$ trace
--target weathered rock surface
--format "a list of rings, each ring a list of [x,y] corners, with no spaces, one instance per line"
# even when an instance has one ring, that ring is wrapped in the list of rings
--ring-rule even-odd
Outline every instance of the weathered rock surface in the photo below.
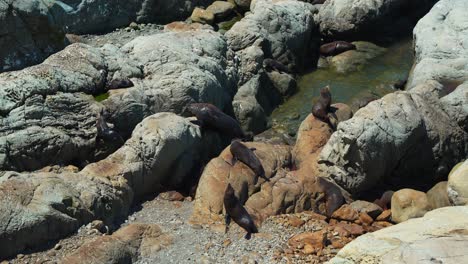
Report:
[[[213,24],[215,19],[215,16],[213,12],[211,11],[196,7],[193,11],[191,17],[190,17],[193,22],[195,22],[203,24]]]
[[[350,39],[354,40],[373,39],[378,39],[390,35],[409,33],[418,20],[427,13],[437,0],[420,0],[416,1],[394,0],[389,1],[385,0],[365,0],[361,1],[347,0],[328,0],[321,6],[320,11],[317,16],[320,26],[320,31],[326,38],[335,39]]]
[[[275,107],[282,101],[277,98],[278,91],[281,95],[289,95],[295,82],[292,77],[288,77],[273,75],[270,81],[257,82],[256,79],[264,79],[263,61],[267,58],[277,60],[288,68],[290,73],[301,71],[306,65],[310,65],[317,60],[316,52],[319,42],[318,29],[311,15],[318,10],[313,5],[297,1],[273,1],[257,0],[253,6],[251,12],[233,26],[225,35],[229,46],[235,53],[235,60],[238,66],[238,78],[237,82],[239,87],[252,81],[259,87],[248,89],[255,91],[266,91],[266,95],[272,95],[266,100],[260,100],[257,94],[251,92],[249,96],[244,96],[246,92],[240,90],[242,99],[235,102],[236,115],[247,130],[259,132],[259,129],[263,130],[267,127],[263,119],[273,111],[271,106]],[[241,110],[238,104],[246,104],[246,108]],[[253,127],[252,122],[259,124]],[[250,82],[249,86],[255,85]]]
[[[189,121],[172,113],[159,113],[145,119],[135,130],[124,146],[107,158],[96,163],[90,164],[78,173],[64,172],[60,174],[46,173],[23,174],[8,172],[0,177],[0,243],[5,246],[0,247],[0,257],[10,256],[28,247],[34,247],[49,240],[60,238],[78,229],[81,225],[96,219],[101,219],[108,225],[112,225],[114,221],[126,215],[133,201],[150,192],[154,193],[170,187],[174,188],[194,172],[197,166],[219,151],[220,144],[217,139],[217,135],[206,132],[203,137],[199,127]]]
[[[415,47],[415,64],[409,78],[407,87],[413,87],[427,80],[436,80],[446,85],[448,89],[452,89],[457,85],[468,79],[468,49],[466,45],[468,42],[468,29],[462,25],[468,23],[465,13],[468,12],[468,2],[463,0],[441,0],[432,8],[430,12],[419,21],[413,31]]]
[[[427,199],[431,208],[431,209],[435,209],[443,207],[450,206],[451,205],[448,197],[447,186],[447,181],[443,181],[438,183],[426,193],[427,197]]]
[[[397,92],[387,95],[381,99],[372,102],[355,113],[352,119],[339,124],[337,130],[325,146],[320,156],[321,169],[324,175],[328,175],[344,188],[353,193],[365,190],[380,183],[387,182],[398,184],[402,182],[413,182],[424,183],[432,186],[438,179],[442,179],[447,176],[449,168],[467,156],[468,142],[467,126],[468,116],[468,83],[460,86],[454,91],[447,95],[442,85],[436,82],[427,82],[408,92]]]
[[[423,192],[418,191],[410,189],[403,189],[398,191],[393,194],[391,204],[392,220],[397,223],[403,222],[411,218],[422,217],[427,212],[431,210],[431,207],[427,198],[427,195]]]
[[[369,42],[360,41],[352,42],[356,47],[356,50],[350,50],[329,58],[328,59],[329,64],[336,72],[340,73],[345,74],[356,71],[366,65],[368,61],[384,53],[386,49]]]
[[[225,1],[215,1],[209,6],[208,6],[206,10],[212,12],[214,15],[216,20],[219,21],[226,18],[233,13],[235,6],[235,5],[229,2]]]
[[[347,245],[338,252],[337,256],[327,263],[333,264],[372,263],[379,263],[383,264],[392,263],[421,263],[421,260],[436,262],[463,263],[467,257],[466,249],[468,245],[468,207],[464,206],[457,207],[446,207],[431,211],[421,218],[409,220],[403,223],[361,236]]]
[[[468,205],[468,160],[456,167],[450,174],[447,185],[448,196],[451,204],[454,205]]]
[[[63,263],[69,263],[73,264],[86,263],[94,264],[103,263],[122,263],[135,262],[138,258],[152,255],[171,244],[173,239],[170,235],[163,233],[159,226],[152,224],[131,224],[120,229],[112,235],[100,237],[82,246],[74,252],[62,260]]]

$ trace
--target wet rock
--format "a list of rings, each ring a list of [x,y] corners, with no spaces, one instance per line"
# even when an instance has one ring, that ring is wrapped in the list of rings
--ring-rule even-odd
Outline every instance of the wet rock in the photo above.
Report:
[[[370,0],[356,2],[352,0],[327,0],[321,7],[317,16],[320,26],[320,31],[326,38],[335,39],[380,39],[385,36],[394,35],[403,35],[411,32],[414,25],[421,17],[425,15],[437,0],[408,2],[403,0],[385,1],[374,2]]]
[[[209,6],[208,6],[206,10],[214,14],[215,20],[220,21],[226,18],[233,13],[235,7],[232,3],[225,1],[215,1]]]
[[[468,64],[468,55],[466,45],[462,44],[468,42],[468,37],[466,28],[458,26],[466,23],[466,18],[464,13],[468,11],[468,2],[461,0],[441,0],[432,8],[430,12],[419,21],[414,29],[415,49],[415,64],[409,78],[407,88],[411,88],[427,80],[437,80],[448,87],[455,86],[468,79],[468,68],[458,66]]]
[[[351,119],[341,123],[323,149],[320,155],[320,165],[323,175],[329,175],[337,183],[348,191],[354,193],[372,188],[377,183],[386,180],[397,185],[407,182],[417,182],[431,185],[448,174],[448,169],[461,159],[466,157],[466,149],[468,134],[464,128],[467,123],[468,109],[464,109],[461,105],[467,105],[468,97],[462,95],[468,84],[459,86],[455,91],[450,94],[440,98],[438,92],[443,86],[436,82],[428,82],[418,86],[409,92],[403,91],[386,95],[382,99],[374,101],[358,111]]]
[[[365,201],[359,200],[351,203],[349,206],[353,209],[360,213],[366,213],[374,219],[375,219],[382,213],[383,209],[379,206],[373,203],[372,203]]]
[[[170,235],[163,233],[159,226],[152,224],[131,224],[120,229],[110,236],[104,236],[83,245],[74,252],[62,260],[63,263],[120,263],[131,260],[136,261],[140,255],[143,257],[153,255],[164,247],[166,247],[173,243]]]
[[[194,9],[191,16],[191,20],[194,22],[195,22],[203,24],[213,24],[214,22],[215,17],[212,11],[201,9],[203,8],[196,8]]]
[[[347,74],[358,70],[363,67],[372,59],[384,53],[386,49],[369,42],[357,41],[359,42],[351,42],[356,46],[356,50],[350,50],[329,58],[329,65],[337,72],[343,74]]]
[[[423,217],[425,213],[431,210],[426,194],[422,192],[410,189],[403,189],[394,193],[392,197],[392,206],[391,204],[392,219],[394,222],[399,223],[403,222],[411,218]]]
[[[443,207],[450,206],[451,205],[449,200],[447,188],[447,181],[443,181],[445,182],[440,182],[438,183],[426,193],[429,204],[432,209],[435,209]]]
[[[460,165],[453,169],[449,176],[448,183],[447,182],[448,197],[452,205],[468,205],[468,160]]]
[[[465,229],[468,224],[468,207],[464,206],[457,207],[448,207],[437,209],[427,213],[424,217],[416,219],[411,219],[403,223],[361,236],[344,247],[338,253],[329,263],[335,264],[340,263],[360,263],[364,262],[369,263],[416,263],[423,259],[439,261],[449,259],[455,263],[462,263],[466,258],[466,248],[468,245],[468,234]]]

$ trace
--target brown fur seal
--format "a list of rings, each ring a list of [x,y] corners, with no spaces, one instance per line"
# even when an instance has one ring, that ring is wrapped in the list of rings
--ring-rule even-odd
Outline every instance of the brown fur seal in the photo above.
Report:
[[[98,115],[96,123],[97,129],[97,140],[101,139],[105,142],[113,142],[118,143],[123,145],[124,141],[120,135],[114,130],[109,127],[105,120],[104,116],[104,112],[102,109],[101,111]]]
[[[383,193],[380,199],[377,199],[373,202],[378,205],[384,210],[390,209],[391,207],[391,200],[394,193],[394,192],[390,190]]]
[[[192,103],[187,108],[190,112],[196,116],[202,127],[205,126],[221,132],[228,135],[232,138],[238,138],[245,139],[246,136],[239,124],[237,120],[222,112],[220,109],[213,105],[208,103]]]
[[[355,50],[356,46],[355,45],[345,41],[335,41],[330,43],[324,44],[320,47],[320,54],[324,56],[334,56],[349,50]]]
[[[249,214],[246,210],[241,204],[237,197],[235,195],[234,190],[229,183],[225,191],[224,198],[224,205],[226,212],[225,221],[226,227],[225,231],[227,233],[231,218],[241,227],[247,232],[245,238],[250,240],[251,233],[258,233],[257,227],[256,227],[254,222]]]
[[[330,120],[328,114],[330,112],[331,100],[332,100],[329,86],[326,86],[320,90],[320,97],[317,103],[314,104],[312,108],[312,114],[317,118],[321,120],[330,124]]]
[[[263,67],[264,67],[266,71],[270,72],[271,71],[276,71],[282,73],[289,73],[289,71],[287,67],[279,61],[268,58],[265,58],[263,62]]]
[[[133,87],[134,85],[132,81],[128,78],[124,77],[126,78],[118,78],[114,79],[107,83],[106,88],[109,90],[113,89],[126,88]]]
[[[257,156],[253,153],[254,148],[249,148],[243,144],[238,140],[231,141],[230,150],[233,157],[232,164],[230,165],[234,165],[235,161],[238,160],[248,166],[256,175],[256,176],[264,178],[267,182],[270,179],[266,178],[264,169],[260,161]]]
[[[327,217],[331,217],[334,211],[335,211],[339,208],[344,204],[346,199],[345,198],[340,188],[335,184],[327,180],[322,177],[318,177],[317,180],[317,184],[319,188],[319,190],[325,194],[325,200],[326,212],[325,212]]]

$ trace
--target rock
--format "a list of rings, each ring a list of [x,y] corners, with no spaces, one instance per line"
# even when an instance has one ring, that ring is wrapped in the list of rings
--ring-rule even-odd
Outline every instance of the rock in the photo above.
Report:
[[[333,232],[337,232],[339,236],[344,237],[352,237],[359,236],[365,233],[365,231],[363,227],[359,225],[352,223],[340,222],[336,224],[331,224],[331,229],[332,227]]]
[[[397,185],[412,182],[416,182],[432,186],[437,180],[446,176],[449,168],[466,156],[468,132],[465,128],[468,122],[468,110],[461,106],[468,104],[468,97],[462,95],[468,88],[468,84],[459,86],[456,90],[445,96],[437,92],[444,88],[439,83],[431,81],[420,85],[412,90],[392,93],[372,102],[354,114],[353,118],[339,124],[337,130],[332,136],[323,149],[319,159],[321,174],[330,177],[338,184],[351,193],[367,190],[379,182],[387,181]]]
[[[198,23],[188,23],[177,21],[165,25],[164,27],[164,31],[182,32],[189,31],[196,31],[204,29],[212,29],[212,27],[211,26]]]
[[[29,1],[16,1],[12,2],[2,1],[0,4],[0,22],[2,26],[1,32],[0,45],[2,48],[0,52],[0,72],[9,71],[23,68],[23,67],[39,63],[53,53],[65,47],[65,34],[61,29],[61,25],[57,24],[55,20],[51,19],[51,15],[48,11],[48,6],[42,1],[33,0]]]
[[[287,134],[285,133],[272,128],[254,136],[254,141],[257,142],[262,142],[271,144],[276,145],[289,145],[293,146],[295,144],[295,140]]]
[[[268,72],[268,76],[270,80],[274,87],[281,95],[286,97],[291,95],[295,93],[297,89],[297,84],[295,79],[289,74],[284,73],[280,73],[276,71]]]
[[[134,22],[131,22],[129,26],[131,29],[135,30],[139,30],[140,28],[138,24]]]
[[[362,225],[367,226],[365,225],[369,226],[373,223],[374,219],[366,213],[364,212],[365,213],[360,213],[359,216],[358,220]],[[356,222],[357,224],[357,221]]]
[[[387,221],[391,220],[392,212],[391,214],[391,209],[388,209],[384,211],[375,219],[378,221]]]
[[[382,1],[374,1],[368,0],[357,2],[350,0],[328,0],[322,5],[316,18],[319,22],[321,34],[330,39],[367,39],[378,39],[382,40],[385,36],[402,36],[410,32],[418,20],[427,13],[437,0],[424,0],[409,2],[404,0]]]
[[[89,224],[89,228],[91,229],[95,229],[102,233],[106,233],[106,227],[103,221],[99,220],[95,220],[93,221]]]
[[[346,204],[342,206],[337,210],[333,213],[332,218],[336,219],[341,220],[352,222],[356,221],[359,217],[359,212],[355,209],[349,205]]]
[[[372,59],[384,53],[386,49],[369,42],[359,41],[355,42],[351,42],[356,46],[356,50],[351,50],[347,51],[335,56],[328,58],[329,64],[336,72],[343,74],[347,74],[358,70],[363,67]]]
[[[337,124],[340,124],[338,123],[343,122],[353,117],[353,112],[351,108],[347,105],[343,103],[336,103],[331,105],[332,109],[332,112],[337,119]]]
[[[447,189],[447,183],[448,182],[444,181],[438,183],[426,193],[429,204],[432,209],[436,209],[439,208],[449,206],[451,205],[449,199]]]
[[[464,14],[468,9],[468,3],[463,0],[440,0],[431,10],[431,11],[418,22],[413,31],[415,52],[415,63],[409,77],[407,88],[411,88],[427,80],[436,80],[450,88],[450,86],[457,86],[464,80],[468,80],[468,68],[458,66],[468,64],[468,52],[465,44],[468,40],[467,30],[459,25],[466,24],[466,18]]]
[[[214,22],[215,17],[212,11],[201,9],[203,8],[196,8],[194,9],[191,16],[192,21],[195,22],[203,24],[213,24]]]
[[[182,194],[176,191],[170,191],[166,192],[159,194],[159,197],[162,199],[170,201],[183,201],[185,198]]]
[[[136,261],[140,255],[144,257],[150,256],[158,251],[162,248],[172,244],[172,239],[170,235],[163,233],[159,226],[152,224],[131,224],[120,229],[110,236],[104,236],[83,245],[71,254],[62,259],[62,263],[121,263],[129,260]]]
[[[215,1],[209,6],[208,6],[206,10],[214,14],[215,20],[220,21],[226,18],[233,13],[235,7],[232,3],[225,1]]]
[[[252,0],[233,0],[238,8],[239,8],[244,11],[246,11],[250,10],[250,7]]]
[[[449,176],[447,185],[448,197],[452,205],[468,205],[468,159],[465,162],[453,169]]]
[[[303,254],[311,254],[319,252],[326,246],[326,232],[319,231],[317,232],[307,232],[298,234],[292,237],[288,240],[288,244],[291,248],[295,249],[299,248],[303,248]]]
[[[423,217],[425,213],[431,210],[426,194],[422,192],[410,189],[403,189],[394,193],[392,197],[391,207],[392,219],[394,222],[399,223],[403,222],[411,218]]]
[[[349,206],[353,209],[360,213],[366,213],[374,219],[376,219],[383,211],[383,209],[379,206],[373,203],[372,203],[365,201],[359,200],[351,203]]]
[[[448,207],[437,209],[427,213],[424,217],[416,219],[411,219],[403,223],[361,236],[347,245],[331,260],[327,263],[333,264],[344,263],[380,263],[384,264],[391,263],[418,263],[422,260],[444,261],[449,259],[451,263],[463,263],[466,259],[466,249],[468,245],[468,235],[466,228],[468,225],[468,207],[465,206],[461,207]]]

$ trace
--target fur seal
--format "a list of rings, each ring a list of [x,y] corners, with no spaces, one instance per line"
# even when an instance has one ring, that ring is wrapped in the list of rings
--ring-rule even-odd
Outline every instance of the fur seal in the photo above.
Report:
[[[390,209],[391,207],[391,200],[394,193],[394,192],[390,190],[383,193],[380,199],[377,199],[373,202],[378,205],[384,210]]]
[[[315,4],[313,5],[318,4],[322,4],[327,0],[316,0],[312,1],[312,4]]]
[[[249,214],[246,210],[241,204],[237,197],[235,195],[234,190],[229,183],[225,191],[224,198],[224,205],[226,212],[225,221],[226,227],[225,232],[229,231],[228,230],[231,218],[241,227],[247,232],[245,238],[250,239],[252,233],[258,233],[257,227],[256,227],[254,222]]]
[[[106,89],[110,90],[113,89],[126,88],[133,87],[134,85],[132,81],[128,78],[124,77],[125,78],[116,78],[107,83],[106,88]]]
[[[264,178],[267,182],[269,179],[265,176],[265,172],[263,167],[260,161],[253,151],[256,149],[254,148],[249,148],[238,140],[231,140],[230,151],[233,157],[231,166],[235,164],[236,160],[240,161],[249,167],[256,175],[256,176]]]
[[[319,188],[320,191],[324,193],[325,200],[326,212],[325,212],[327,217],[331,217],[334,211],[335,211],[339,208],[344,204],[346,200],[340,188],[335,184],[327,180],[322,177],[317,177],[317,184]]]
[[[232,138],[239,138],[243,139],[247,138],[246,134],[243,131],[238,122],[238,121],[221,111],[220,109],[213,105],[208,103],[193,103],[187,106],[187,110],[196,116],[202,127],[205,126],[224,133]]]
[[[272,71],[276,71],[282,73],[289,73],[289,70],[285,65],[278,61],[273,59],[267,58],[263,60],[263,67],[264,67],[266,71],[270,72]]]
[[[123,138],[119,135],[119,133],[109,127],[104,118],[104,112],[102,109],[101,111],[98,115],[96,123],[97,129],[97,136],[96,140],[101,139],[105,142],[116,142],[120,144],[123,144],[124,142]]]
[[[324,44],[320,47],[320,54],[324,56],[334,56],[349,50],[355,50],[356,46],[355,45],[345,41],[335,41],[330,43]]]
[[[312,108],[312,114],[317,118],[321,120],[330,124],[330,119],[328,115],[331,109],[331,100],[332,100],[329,86],[326,86],[320,89],[320,97],[317,103],[314,104]]]

